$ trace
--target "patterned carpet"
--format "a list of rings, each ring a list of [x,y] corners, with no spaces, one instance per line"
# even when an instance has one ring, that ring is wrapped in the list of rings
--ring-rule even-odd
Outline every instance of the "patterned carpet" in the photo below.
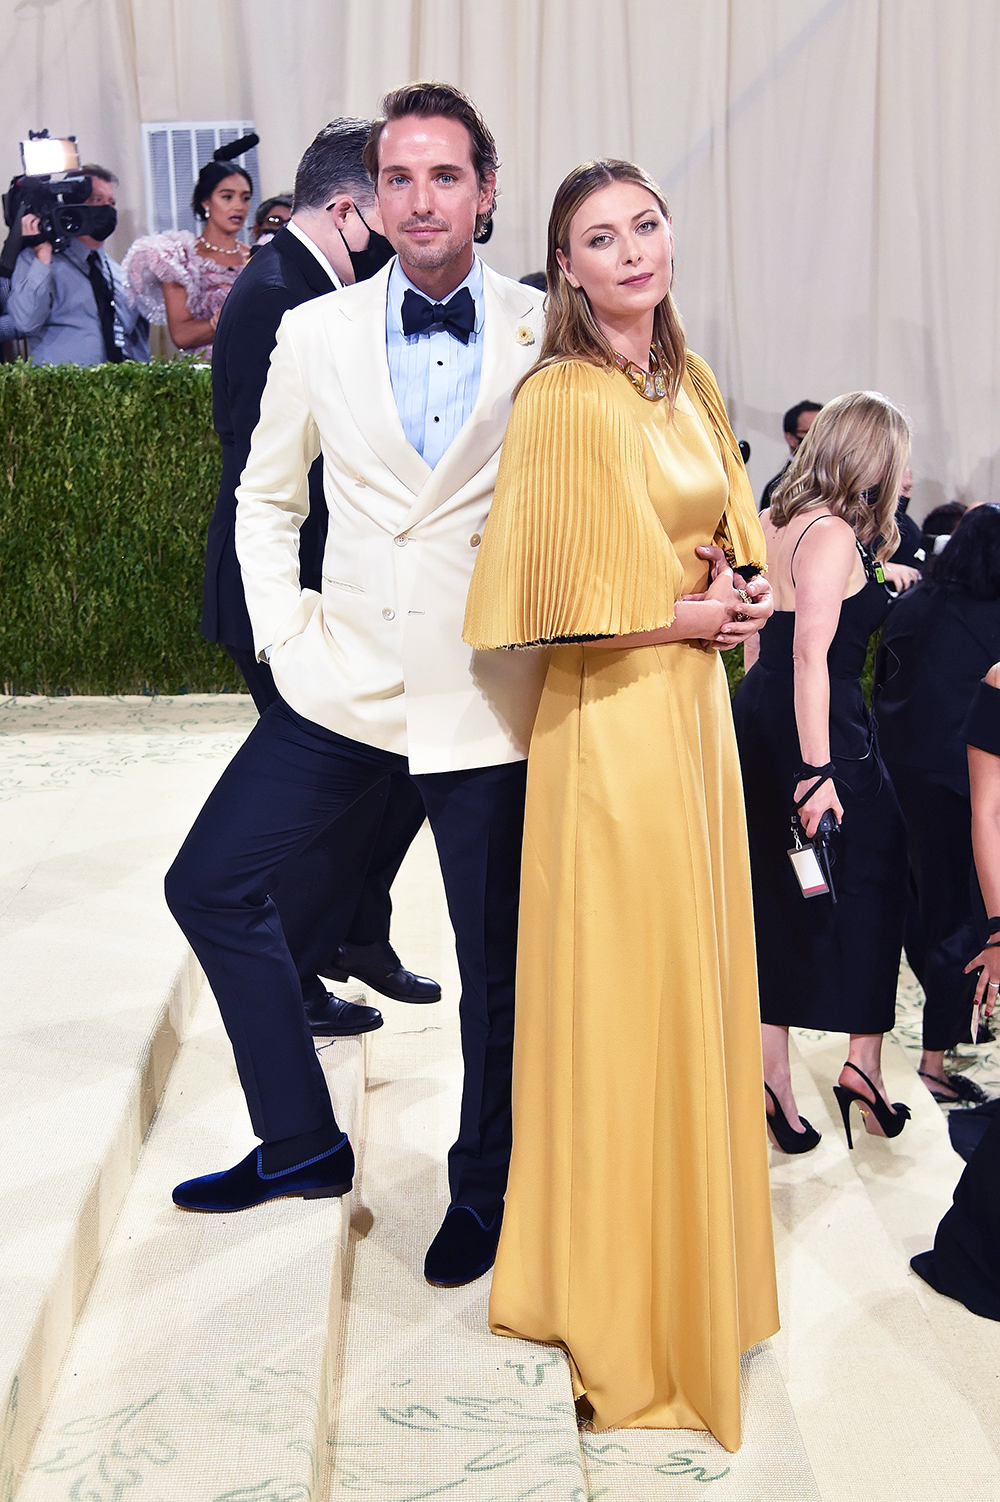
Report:
[[[961,1045],[946,1056],[945,1071],[965,1073],[979,1084],[990,1097],[1000,1096],[1000,1010],[994,1020],[998,1035],[987,1043]],[[921,1052],[921,1025],[923,1001],[922,989],[904,957],[901,967],[898,991],[895,1036],[903,1046],[914,1068],[918,1069]],[[944,1112],[967,1109],[963,1104],[941,1106]]]

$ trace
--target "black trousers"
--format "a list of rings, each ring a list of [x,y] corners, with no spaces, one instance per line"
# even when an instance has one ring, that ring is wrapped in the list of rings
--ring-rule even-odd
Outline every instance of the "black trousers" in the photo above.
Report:
[[[334,842],[341,816],[389,774],[405,771],[405,758],[340,736],[305,719],[280,700],[267,709],[206,802],[166,879],[167,902],[206,972],[230,1038],[255,1131],[265,1141],[278,1141],[332,1124],[332,1106],[302,1008],[299,978],[271,891],[277,869],[326,829]],[[415,776],[437,845],[461,973],[460,1019],[465,1069],[459,1136],[448,1157],[452,1201],[492,1214],[505,1192],[511,1137],[510,1098],[518,896],[526,762]]]
[[[929,1051],[948,1050],[961,1041],[969,1041],[975,977],[963,974],[964,967],[979,947],[977,935],[981,905],[973,863],[970,799],[935,778],[934,773],[892,762],[889,770],[907,826],[911,890],[911,916],[907,924],[906,953],[926,995],[923,1017],[923,1047]]]
[[[340,944],[366,945],[389,942],[391,911],[390,888],[408,849],[425,818],[424,802],[406,771],[393,773],[365,792],[339,820],[335,839],[324,830],[314,842],[284,863],[272,881],[271,892],[298,969],[306,1001],[323,1001],[326,987],[316,978],[334,968],[334,958]],[[242,675],[261,715],[280,698],[269,666],[258,661],[253,651],[225,646]]]

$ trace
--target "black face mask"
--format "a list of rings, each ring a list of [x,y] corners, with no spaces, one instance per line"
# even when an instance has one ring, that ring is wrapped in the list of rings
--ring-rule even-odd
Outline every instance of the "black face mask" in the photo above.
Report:
[[[118,222],[116,207],[105,205],[89,205],[88,224],[86,232],[90,237],[100,242],[104,241],[114,233]]]
[[[396,253],[388,239],[368,226],[356,204],[355,211],[369,233],[369,239],[366,247],[359,251],[352,251],[342,232],[338,229],[350,259],[356,282],[360,282],[369,279],[391,260]]]

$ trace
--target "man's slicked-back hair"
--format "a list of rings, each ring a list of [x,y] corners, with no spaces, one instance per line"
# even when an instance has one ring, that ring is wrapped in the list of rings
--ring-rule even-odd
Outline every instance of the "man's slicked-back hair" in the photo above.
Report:
[[[297,169],[294,186],[293,213],[301,210],[324,209],[338,195],[345,193],[364,203],[371,201],[373,194],[372,184],[363,162],[363,154],[371,126],[371,121],[344,117],[332,121],[321,130],[303,154]]]
[[[431,81],[422,81],[408,84],[385,95],[381,102],[381,113],[372,123],[363,158],[365,167],[373,183],[378,181],[378,154],[380,138],[388,122],[410,116],[454,119],[464,125],[469,135],[472,161],[480,186],[485,186],[489,177],[495,176],[499,168],[496,142],[476,105],[463,91],[450,84]],[[492,207],[488,213],[477,216],[476,231],[478,236],[494,213]]]

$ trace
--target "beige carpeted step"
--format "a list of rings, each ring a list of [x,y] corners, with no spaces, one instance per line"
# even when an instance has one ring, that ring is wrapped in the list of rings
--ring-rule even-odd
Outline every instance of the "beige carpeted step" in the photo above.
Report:
[[[839,1120],[835,1125],[827,1105],[844,1056],[844,1039],[835,1035],[795,1034],[793,1080],[800,1110],[824,1135],[819,1148],[799,1158],[772,1151],[772,1184],[783,1330],[774,1344],[805,1446],[824,1499],[852,1502],[891,1496],[909,1502],[985,1502],[1000,1495],[1000,1465],[991,1442],[925,1312],[915,1279],[880,1213],[874,1185],[898,1184],[898,1194],[923,1202],[927,1215],[942,1193],[942,1165],[922,1173],[932,1140],[940,1152],[942,1124],[928,1113],[915,1074],[898,1081],[891,1047],[886,1050],[886,1068],[898,1097],[913,1105],[916,1127],[892,1142],[855,1135],[856,1151],[849,1155]],[[952,1447],[960,1448],[961,1466],[951,1464]],[[880,1201],[887,1216],[892,1214],[887,1191]]]
[[[231,695],[227,700],[0,700],[0,1131],[5,1148],[0,1164],[0,1399],[7,1408],[0,1429],[0,1496],[7,1497],[22,1471],[109,1232],[121,1204],[200,979],[194,960],[162,901],[162,876],[198,808],[253,719],[253,706]]]
[[[305,1498],[313,1493],[317,1463],[326,1446],[328,1354],[339,1321],[349,1201],[284,1199],[229,1216],[183,1212],[171,1204],[170,1190],[180,1179],[230,1166],[255,1145],[229,1045],[207,986],[201,995],[83,1313],[17,1499],[21,1502],[127,1497],[133,1502],[210,1502],[219,1497]],[[343,1039],[320,1048],[339,1119],[356,1131],[364,1084],[364,1040]]]
[[[1000,1458],[1000,1331],[995,1323],[972,1314],[959,1303],[939,1295],[908,1269],[909,1258],[932,1245],[936,1225],[949,1206],[965,1162],[951,1148],[946,1115],[914,1072],[912,1054],[888,1036],[883,1049],[883,1073],[890,1100],[901,1100],[910,1106],[912,1117],[898,1138],[887,1142],[864,1133],[857,1108],[852,1112],[855,1148],[852,1163],[893,1247],[899,1268],[906,1269],[906,1283],[922,1308],[955,1385],[977,1415],[987,1439]],[[813,1076],[834,1081],[843,1062],[844,1040],[836,1035],[804,1035],[799,1046]]]

